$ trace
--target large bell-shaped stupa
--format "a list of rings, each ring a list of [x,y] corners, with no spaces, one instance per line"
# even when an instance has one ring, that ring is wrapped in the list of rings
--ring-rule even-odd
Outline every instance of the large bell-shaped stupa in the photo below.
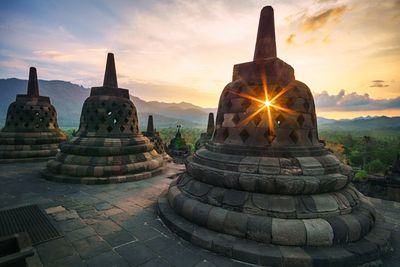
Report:
[[[129,98],[129,90],[118,88],[116,71],[113,54],[109,53],[107,59],[103,87],[92,87],[90,96],[85,100],[82,110],[79,129],[74,137],[60,147],[61,151],[57,154],[55,159],[48,162],[47,167],[43,174],[47,179],[61,182],[95,184],[104,183],[114,183],[132,181],[148,178],[160,173],[163,162],[163,158],[154,149],[149,139],[141,134],[138,127],[138,120],[136,108]]]
[[[36,68],[30,67],[29,78],[26,95],[16,95],[16,101],[11,103],[8,109],[6,120],[4,128],[0,132],[0,162],[10,162],[25,161],[46,160],[58,153],[59,143],[66,140],[65,134],[59,129],[57,121],[57,114],[54,107],[51,103],[49,97],[39,95],[39,86],[37,76]]]
[[[295,80],[293,68],[276,56],[274,17],[272,6],[262,8],[253,62],[235,65],[233,69],[233,79],[224,89],[220,98],[216,120],[216,128],[211,141],[205,148],[199,149],[187,163],[187,171],[171,184],[166,196],[159,199],[158,207],[160,216],[170,229],[194,244],[238,260],[265,266],[355,266],[378,259],[388,248],[390,234],[381,218],[367,198],[357,191],[351,183],[352,175],[351,168],[343,164],[319,142],[314,101],[310,89],[303,83]]]

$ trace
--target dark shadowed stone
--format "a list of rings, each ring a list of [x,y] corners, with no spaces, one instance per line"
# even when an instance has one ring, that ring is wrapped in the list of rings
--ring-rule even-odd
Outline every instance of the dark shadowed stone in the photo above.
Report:
[[[224,228],[224,224],[226,216],[228,212],[227,210],[221,208],[215,207],[210,210],[207,223],[207,227],[212,230],[219,232],[222,232]]]
[[[331,226],[333,230],[334,237],[333,238],[333,243],[335,244],[339,244],[344,243],[348,241],[348,232],[349,230],[346,223],[338,217],[336,216],[334,217],[330,217],[326,218],[326,220]]]
[[[270,217],[258,216],[252,215],[248,215],[247,230],[247,238],[262,242],[268,243],[271,242],[272,226],[272,218]]]
[[[358,221],[360,225],[361,229],[361,236],[365,236],[369,231],[370,233],[371,226],[372,226],[370,218],[364,214],[360,213],[355,213],[354,215],[355,217]]]
[[[224,232],[235,236],[243,237],[246,235],[247,227],[247,216],[248,215],[237,212],[229,211],[226,215],[224,223]]]
[[[361,226],[358,220],[352,215],[345,215],[338,217],[345,222],[349,231],[348,237],[348,241],[351,242],[357,241],[361,236]]]
[[[195,215],[194,213],[194,209],[198,201],[188,198],[186,198],[183,204],[181,211],[181,215],[187,219],[190,220],[192,220]]]
[[[233,244],[235,244],[236,239],[235,237],[224,234],[217,234],[214,239],[212,245],[212,250],[218,253],[220,253],[226,256],[231,257],[232,257],[232,250]]]
[[[371,261],[375,259],[379,256],[379,250],[377,250],[377,245],[364,239],[354,243],[350,243],[343,246],[346,250],[354,254],[362,256],[362,258],[358,257],[358,263],[367,262]]]
[[[206,226],[207,224],[208,219],[210,210],[212,209],[212,206],[205,204],[199,202],[194,208],[193,213],[196,216],[193,216],[193,222],[201,226]]]
[[[244,192],[235,190],[226,190],[224,194],[223,200],[223,204],[230,206],[242,208],[246,200],[247,196],[248,195]]]
[[[291,266],[295,267],[299,266],[304,267],[312,267],[313,263],[312,259],[302,248],[298,247],[281,246],[280,249],[281,252],[283,257],[283,266]]]
[[[210,185],[204,184],[205,183],[194,181],[196,182],[193,182],[188,190],[189,193],[193,195],[198,197],[202,197],[206,195],[211,189],[212,188]]]
[[[216,206],[220,206],[222,205],[223,197],[224,199],[224,194],[226,190],[222,188],[218,187],[213,187],[209,193],[208,192],[207,198],[208,202],[212,205]]]

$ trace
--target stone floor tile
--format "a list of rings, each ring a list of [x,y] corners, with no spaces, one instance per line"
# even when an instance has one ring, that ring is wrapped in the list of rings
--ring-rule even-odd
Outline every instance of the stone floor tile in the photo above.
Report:
[[[42,243],[36,246],[36,249],[40,257],[41,261],[43,264],[47,264],[55,261],[59,259],[63,258],[76,254],[75,250],[67,240],[63,238],[58,238],[60,239],[57,239]]]
[[[111,267],[109,266],[116,267],[129,267],[128,263],[119,255],[115,252],[114,251],[110,251],[98,255],[93,257],[88,260],[87,261],[87,265],[90,267]]]
[[[124,230],[120,230],[107,235],[102,236],[103,239],[112,247],[117,247],[130,242],[137,241],[137,239],[128,232]]]
[[[87,238],[72,242],[72,244],[76,250],[83,259],[88,259],[95,256],[100,254],[111,250],[111,247],[104,240],[97,236],[90,236],[92,237],[87,237]]]
[[[65,235],[66,239],[67,239],[71,242],[79,240],[92,236],[97,235],[97,233],[90,227],[84,227],[66,233]]]
[[[142,243],[140,242],[135,242],[116,248],[115,251],[122,257],[132,266],[138,266],[145,263],[150,260],[156,256],[149,248]]]

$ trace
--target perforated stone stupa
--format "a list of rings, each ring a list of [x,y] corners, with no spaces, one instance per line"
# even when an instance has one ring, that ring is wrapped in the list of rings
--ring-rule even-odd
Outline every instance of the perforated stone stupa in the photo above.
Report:
[[[201,133],[201,134],[200,138],[196,141],[195,146],[195,148],[196,150],[208,143],[211,139],[214,131],[214,115],[213,113],[209,113],[208,120],[207,129],[205,133]]]
[[[55,159],[47,162],[47,168],[43,173],[47,179],[63,182],[92,184],[125,182],[148,178],[161,172],[161,168],[163,164],[163,159],[155,150],[149,139],[141,134],[138,127],[138,120],[136,108],[129,98],[129,90],[118,88],[114,58],[114,54],[108,54],[103,86],[92,88],[90,96],[85,100],[82,110],[79,129],[74,137],[60,147],[61,152],[57,154]]]
[[[16,101],[11,103],[8,109],[6,120],[4,128],[0,132],[0,162],[30,161],[33,160],[45,160],[55,155],[58,151],[60,141],[66,140],[65,134],[59,129],[57,121],[57,113],[55,109],[51,104],[49,97],[39,96],[39,86],[37,76],[36,68],[30,67],[29,78],[26,95],[16,95]]]
[[[273,8],[266,6],[261,12],[254,58],[251,62],[235,65],[233,69],[233,79],[224,89],[220,98],[216,120],[216,128],[211,142],[188,159],[185,173],[172,183],[165,198],[160,198],[158,204],[160,216],[170,229],[194,244],[236,259],[254,264],[270,266],[355,266],[378,259],[388,248],[390,234],[369,200],[356,190],[351,183],[352,173],[350,167],[344,165],[319,142],[314,101],[309,88],[303,83],[295,80],[293,67],[276,57],[275,33]]]
[[[165,144],[162,139],[159,133],[154,126],[153,117],[152,115],[149,115],[148,119],[147,130],[142,134],[145,136],[153,143],[154,147],[155,150],[162,156],[165,161],[171,161],[172,159],[166,152],[165,148]]]

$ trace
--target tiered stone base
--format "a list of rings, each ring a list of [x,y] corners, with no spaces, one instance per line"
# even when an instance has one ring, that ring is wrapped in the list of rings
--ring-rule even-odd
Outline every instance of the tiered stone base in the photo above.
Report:
[[[47,164],[47,168],[42,173],[46,179],[59,182],[91,184],[100,184],[117,183],[133,181],[149,178],[162,172],[163,158],[153,148],[153,146],[148,139],[141,136],[133,138],[111,138],[75,137],[69,142],[61,145],[61,152],[57,154],[54,160],[50,160]]]
[[[234,259],[263,266],[341,266],[355,266],[374,261],[389,250],[390,231],[380,217],[376,219],[373,229],[361,239],[357,241],[349,243],[323,247],[303,246],[287,246],[264,243],[214,231],[193,223],[178,215],[170,205],[169,201],[165,196],[158,199],[158,208],[159,216],[170,229],[184,239],[196,245]],[[202,214],[197,213],[200,218],[202,218]],[[232,227],[237,227],[234,221]],[[209,222],[203,221],[203,225]]]
[[[24,162],[33,161],[45,161],[55,156],[59,150],[59,143],[65,140],[65,136],[60,136],[54,132],[22,132],[18,133],[8,132],[0,132],[0,163]]]

